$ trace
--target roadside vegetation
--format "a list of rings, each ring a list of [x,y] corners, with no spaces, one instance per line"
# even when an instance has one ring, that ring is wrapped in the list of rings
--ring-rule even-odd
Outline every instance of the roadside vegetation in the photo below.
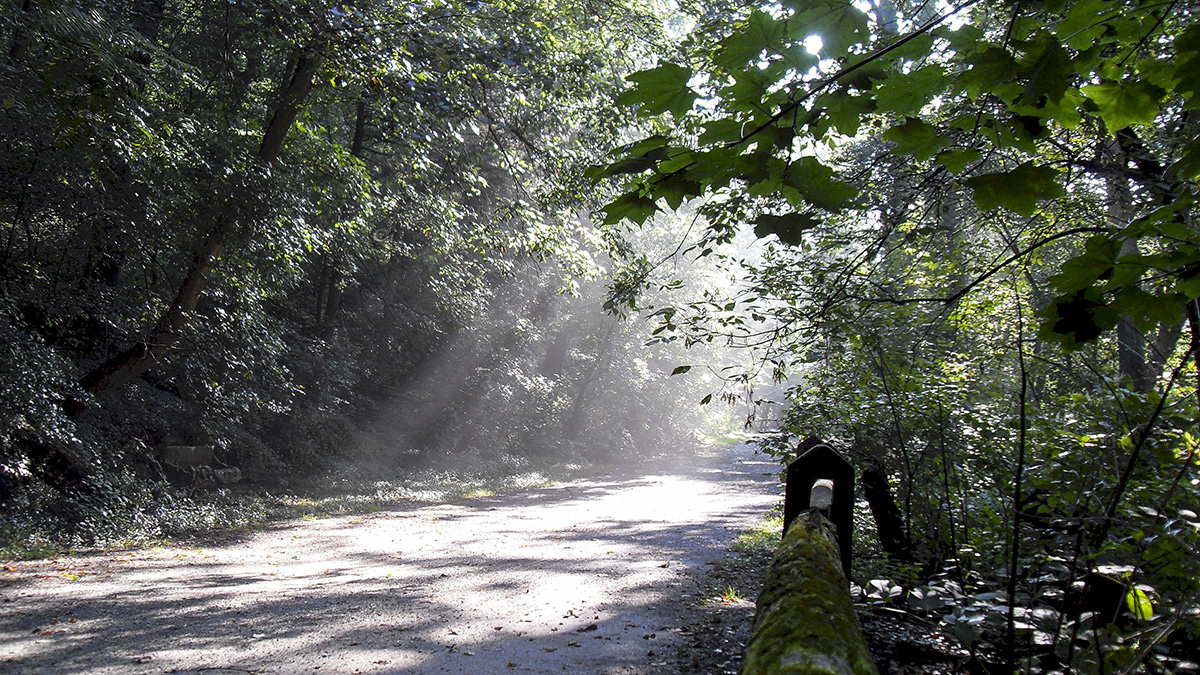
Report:
[[[608,222],[645,222],[683,205],[704,217],[705,239],[715,246],[751,226],[764,245],[756,256],[743,256],[743,284],[714,290],[706,300],[660,309],[662,334],[697,344],[724,342],[754,353],[753,368],[727,377],[760,383],[761,411],[777,414],[778,432],[765,447],[783,463],[795,457],[797,442],[813,435],[835,444],[857,465],[869,511],[873,578],[860,580],[866,598],[931,618],[979,662],[999,672],[1170,672],[1200,668],[1200,490],[1198,409],[1200,364],[1200,236],[1195,216],[1200,170],[1197,117],[1200,20],[1187,2],[964,3],[820,1],[726,7],[700,18],[682,53],[632,75],[619,102],[660,123],[592,174],[620,181],[625,190],[604,208]]]

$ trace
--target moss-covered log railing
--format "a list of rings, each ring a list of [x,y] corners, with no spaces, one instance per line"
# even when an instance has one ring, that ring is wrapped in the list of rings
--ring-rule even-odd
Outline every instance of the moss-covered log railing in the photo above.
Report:
[[[853,609],[849,585],[837,542],[848,538],[849,532],[839,532],[825,514],[837,512],[837,499],[853,493],[852,485],[837,484],[821,475],[804,475],[802,483],[810,493],[808,510],[798,513],[787,522],[784,537],[776,552],[758,599],[753,633],[747,646],[741,675],[878,675]],[[794,471],[789,467],[788,500],[794,502],[784,510],[797,511],[792,483]],[[832,452],[827,446],[807,443],[809,451]]]

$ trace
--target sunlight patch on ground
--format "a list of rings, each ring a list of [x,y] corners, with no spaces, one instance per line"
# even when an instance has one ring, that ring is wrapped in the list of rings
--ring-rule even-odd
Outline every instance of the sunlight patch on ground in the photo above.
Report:
[[[275,671],[450,673],[507,672],[510,662],[522,673],[664,673],[664,656],[676,641],[683,594],[701,595],[689,575],[716,556],[778,498],[772,480],[749,481],[753,468],[737,480],[693,462],[688,473],[577,481],[514,495],[480,498],[461,503],[405,504],[386,510],[281,525],[227,546],[164,549],[119,556],[76,559],[71,569],[103,569],[73,582],[56,577],[30,577],[12,608],[22,612],[0,620],[0,669],[19,663],[24,672],[153,673],[228,668]],[[42,639],[33,629],[60,631]]]

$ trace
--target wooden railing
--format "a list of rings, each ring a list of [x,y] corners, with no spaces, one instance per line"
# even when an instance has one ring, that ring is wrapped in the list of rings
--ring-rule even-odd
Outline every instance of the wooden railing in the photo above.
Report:
[[[785,495],[784,534],[768,572],[758,600],[753,633],[747,645],[742,675],[809,674],[829,674],[878,675],[853,609],[849,585],[854,496],[854,468],[829,446],[811,438],[800,445],[801,456],[788,467]]]

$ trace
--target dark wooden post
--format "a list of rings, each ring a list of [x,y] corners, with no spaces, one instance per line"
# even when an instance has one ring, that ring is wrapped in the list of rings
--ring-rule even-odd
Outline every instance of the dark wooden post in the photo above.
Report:
[[[833,480],[833,502],[828,515],[836,530],[836,536],[843,570],[848,580],[850,576],[853,534],[853,518],[855,473],[853,467],[838,453],[828,445],[815,438],[808,438],[799,445],[800,456],[787,467],[784,515],[784,534],[796,517],[810,508],[810,497],[814,485],[819,479]]]

